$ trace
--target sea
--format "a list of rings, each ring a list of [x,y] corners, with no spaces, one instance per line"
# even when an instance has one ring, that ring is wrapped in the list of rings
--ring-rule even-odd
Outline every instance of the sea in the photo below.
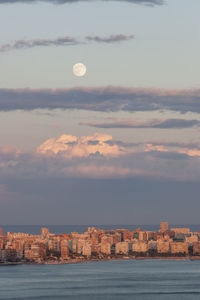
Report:
[[[69,300],[133,300],[137,299],[146,300],[182,300],[186,299],[191,300],[200,300],[200,261],[156,260],[127,260],[123,261],[94,261],[86,263],[59,265],[32,265],[0,266],[0,300],[10,299],[9,300]]]
[[[142,259],[140,260],[94,261],[74,264],[58,265],[20,265],[0,266],[0,300],[23,300],[58,300],[70,299],[77,300],[142,300],[177,300],[181,299],[196,300],[200,300],[200,261],[180,260],[170,260]],[[20,232],[39,233],[41,226],[26,226],[26,232],[23,226],[16,228],[8,226],[3,226],[4,230],[13,231],[18,232],[18,228]],[[81,232],[85,231],[84,226],[66,226],[62,227],[58,226],[54,227],[48,226],[51,231],[57,233],[63,228],[64,232],[76,231]],[[121,226],[117,226],[117,228],[124,228]],[[111,230],[111,225],[107,227]]]

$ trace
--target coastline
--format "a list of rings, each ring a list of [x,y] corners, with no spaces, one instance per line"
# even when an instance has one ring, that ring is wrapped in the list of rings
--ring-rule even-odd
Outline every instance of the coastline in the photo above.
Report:
[[[75,264],[79,264],[92,262],[111,261],[120,261],[139,260],[166,260],[185,261],[195,261],[200,260],[200,256],[189,256],[181,257],[183,256],[177,257],[168,256],[164,257],[141,257],[143,256],[132,257],[124,256],[126,257],[122,257],[102,258],[93,258],[89,259],[85,258],[81,258],[65,260],[55,261],[46,261],[36,262],[38,261],[32,262],[27,262],[23,261],[19,262],[10,262],[0,263],[0,267],[3,266],[9,266],[28,265],[56,265]]]

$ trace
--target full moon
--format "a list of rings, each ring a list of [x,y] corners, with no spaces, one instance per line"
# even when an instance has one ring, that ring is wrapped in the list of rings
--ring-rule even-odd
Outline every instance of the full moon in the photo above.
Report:
[[[81,77],[85,75],[86,74],[86,70],[87,70],[85,65],[81,63],[78,63],[74,65],[73,68],[73,72],[75,76]]]

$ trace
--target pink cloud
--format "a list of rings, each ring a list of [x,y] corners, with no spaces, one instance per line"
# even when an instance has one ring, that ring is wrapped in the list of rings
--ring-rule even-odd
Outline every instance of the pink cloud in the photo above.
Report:
[[[158,145],[146,144],[144,148],[144,151],[147,152],[155,151],[162,152],[168,152],[168,150],[165,146],[161,145]]]
[[[111,135],[98,133],[93,134],[95,135],[78,137],[71,135],[62,135],[58,138],[52,138],[47,140],[34,151],[30,152],[23,152],[15,148],[7,146],[0,146],[0,179],[11,178],[31,178],[48,177],[52,178],[56,177],[73,178],[125,178],[138,177],[186,180],[192,180],[200,178],[200,159],[200,148],[197,143],[169,143],[162,141],[137,144],[131,143],[125,143],[113,140]],[[4,194],[6,189],[2,186],[0,191],[0,195]]]
[[[200,150],[198,149],[189,149],[186,148],[178,150],[178,153],[181,153],[186,154],[191,157],[200,157]]]
[[[36,149],[39,154],[52,155],[58,155],[58,154],[67,158],[80,157],[87,157],[92,154],[99,153],[104,156],[116,157],[124,153],[125,149],[122,147],[120,147],[116,144],[111,145],[106,142],[112,141],[112,136],[107,134],[96,133],[92,136],[86,136],[78,137],[66,134],[61,135],[58,139],[54,138],[49,139],[42,144]]]
[[[0,152],[4,154],[12,154],[16,156],[20,155],[21,152],[20,149],[19,149],[16,147],[15,147],[8,145],[0,145]]]

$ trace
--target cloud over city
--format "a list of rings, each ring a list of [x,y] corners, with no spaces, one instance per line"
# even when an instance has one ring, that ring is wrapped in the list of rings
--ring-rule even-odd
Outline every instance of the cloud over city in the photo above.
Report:
[[[99,133],[96,133],[90,136],[83,136],[79,137],[68,134],[64,134],[57,138],[50,138],[36,148],[31,151],[24,151],[11,147],[0,146],[0,167],[1,169],[0,180],[16,178],[44,178],[89,178],[93,179],[104,178],[137,178],[139,177],[176,180],[200,180],[200,144],[173,143],[169,144],[163,141],[141,143],[123,144],[123,146],[113,139],[111,135]]]

